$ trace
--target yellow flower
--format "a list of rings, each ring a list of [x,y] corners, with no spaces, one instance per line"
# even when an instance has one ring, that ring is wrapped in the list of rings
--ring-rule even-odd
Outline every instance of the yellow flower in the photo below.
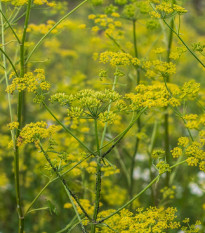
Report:
[[[42,122],[31,123],[26,125],[21,131],[19,136],[17,140],[17,145],[20,146],[23,144],[25,144],[35,142],[36,146],[38,145],[38,141],[43,139],[47,139],[49,138],[58,131],[60,127],[54,125],[48,126],[46,122],[40,121]]]
[[[88,17],[88,19],[91,19],[92,20],[96,18],[96,15],[92,14],[91,13]]]
[[[72,208],[72,204],[70,203],[65,203],[64,205],[65,206],[63,207],[67,209]]]
[[[47,91],[50,89],[50,84],[46,81],[45,80],[45,75],[44,70],[40,69],[37,69],[33,72],[35,73],[29,72],[28,72],[23,76],[25,77],[18,77],[12,78],[14,77],[14,73],[11,74],[10,79],[12,79],[12,83],[8,86],[6,90],[8,93],[12,93],[16,90],[18,90],[20,92],[26,90],[29,92],[32,92],[36,94],[38,89],[42,90]]]
[[[17,129],[19,125],[19,122],[12,122],[8,124],[9,131],[10,130]]]
[[[80,29],[85,29],[86,28],[86,24],[82,24],[78,26]]]
[[[173,158],[179,158],[177,157],[182,156],[182,149],[178,147],[176,147],[172,150],[171,151]]]

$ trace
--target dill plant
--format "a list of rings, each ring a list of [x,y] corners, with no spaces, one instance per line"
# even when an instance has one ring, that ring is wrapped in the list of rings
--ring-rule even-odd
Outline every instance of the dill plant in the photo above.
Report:
[[[203,205],[199,206],[200,210],[189,210],[191,221],[187,217],[186,209],[190,207],[190,198],[199,201],[191,196],[180,202],[180,187],[186,194],[187,188],[182,183],[189,185],[190,173],[196,177],[205,172],[204,134],[205,136],[204,91],[194,76],[185,78],[179,70],[180,65],[188,69],[186,62],[180,63],[183,57],[188,57],[188,62],[197,61],[199,73],[204,72],[204,45],[200,42],[189,45],[181,32],[184,16],[188,12],[179,1],[171,0],[116,0],[112,1],[92,0],[85,0],[79,3],[71,1],[66,2],[41,0],[1,0],[0,4],[1,36],[2,45],[0,49],[2,61],[1,71],[4,94],[7,98],[7,106],[2,101],[2,110],[5,116],[2,122],[2,137],[1,154],[2,164],[9,165],[6,169],[2,166],[3,182],[15,188],[15,194],[9,190],[5,191],[12,200],[2,205],[5,209],[2,218],[7,219],[9,208],[17,210],[10,221],[0,225],[2,232],[92,232],[204,232]],[[140,179],[135,178],[137,170],[148,171]],[[46,17],[47,21],[42,22],[38,19],[38,15]],[[8,135],[8,128],[11,132],[11,141]],[[34,12],[42,9],[36,16]],[[200,184],[203,190],[204,181]],[[75,14],[76,18],[68,18]],[[7,122],[7,130],[3,127]],[[179,178],[185,173],[183,180]],[[3,188],[0,195],[4,195]]]

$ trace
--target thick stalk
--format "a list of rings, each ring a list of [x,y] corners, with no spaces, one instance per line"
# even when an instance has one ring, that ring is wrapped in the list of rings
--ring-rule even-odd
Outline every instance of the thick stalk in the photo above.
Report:
[[[15,141],[15,150],[14,161],[15,185],[16,195],[17,205],[17,209],[19,216],[19,226],[18,231],[19,233],[23,233],[24,231],[24,216],[22,208],[22,201],[20,193],[19,174],[19,150],[17,145]],[[31,5],[31,0],[28,1],[28,2],[24,26],[23,34],[20,46],[20,77],[24,77],[24,71],[25,73],[24,66],[25,57],[24,50],[24,45],[26,37],[26,32],[28,25],[30,15]],[[16,132],[16,140],[18,137],[20,132],[22,121],[22,111],[23,93],[19,91],[18,98],[17,115],[19,124],[18,128]]]
[[[165,151],[165,157],[168,164],[170,161],[170,145],[169,128],[169,116],[168,109],[166,106],[166,112],[164,116],[164,130],[165,135],[164,139]],[[173,40],[173,31],[171,30],[170,29],[169,34],[167,49],[167,56],[166,60],[169,64],[170,60],[170,54],[172,46]],[[166,177],[166,184],[168,187],[169,183],[170,176],[169,172],[167,172]],[[171,21],[170,28],[172,28],[173,30],[174,24],[174,19],[173,17]],[[165,83],[169,82],[169,76],[168,76]],[[174,3],[174,0],[171,2]]]
[[[99,210],[100,197],[101,189],[101,160],[100,149],[98,135],[97,119],[95,119],[95,132],[97,148],[98,154],[97,163],[96,180],[96,185],[95,200],[95,204],[93,216],[93,222],[91,226],[91,233],[95,233],[96,227],[96,222]]]
[[[151,140],[150,144],[148,148],[149,162],[149,170],[150,180],[153,180],[152,163],[152,154],[155,144],[157,136],[157,133],[158,123],[159,122],[155,121],[151,138]],[[155,194],[156,194],[154,187],[151,187],[151,194],[152,200],[152,204],[156,206],[157,204],[157,199]]]
[[[134,171],[136,157],[138,152],[140,140],[138,137],[138,135],[136,135],[136,138],[134,150],[131,161],[130,172],[130,180],[129,195],[131,199],[133,194],[134,179],[133,175]],[[139,57],[138,52],[137,44],[136,27],[136,20],[133,20],[133,35],[134,53],[136,58],[138,58]],[[136,84],[139,85],[140,83],[140,71],[138,67],[135,67],[137,75],[137,77]],[[141,132],[141,121],[140,116],[137,120],[137,134]],[[132,208],[132,205],[129,207]]]
[[[138,52],[137,43],[136,28],[136,20],[133,20],[133,39],[134,49],[135,57],[138,58],[139,57]],[[137,67],[136,69],[137,73],[137,86],[140,82],[140,71]]]
[[[9,83],[8,85],[8,79],[7,66],[5,52],[6,54],[5,44],[4,27],[4,23],[3,16],[1,13],[1,32],[2,46],[2,50],[4,53],[2,55],[3,64],[4,68],[4,74],[6,83],[6,87],[8,87]],[[9,92],[7,95],[9,108],[10,120],[12,123],[13,121],[13,114],[11,102],[11,95]],[[13,140],[14,146],[15,144],[15,137],[14,130],[11,130],[12,142]],[[2,4],[0,0],[0,10],[2,13]]]

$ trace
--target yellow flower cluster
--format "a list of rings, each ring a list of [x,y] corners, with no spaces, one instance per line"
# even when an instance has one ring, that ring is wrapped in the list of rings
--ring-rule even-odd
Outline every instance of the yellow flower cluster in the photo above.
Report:
[[[173,49],[170,54],[169,58],[175,60],[177,60],[188,50],[184,47],[177,47]]]
[[[53,20],[48,20],[46,24],[40,24],[38,25],[34,24],[30,24],[28,25],[27,32],[34,32],[38,33],[45,34],[54,26],[56,22]],[[60,24],[51,31],[51,33],[55,34],[56,33],[65,28],[69,28],[71,27],[72,29],[73,25],[73,21],[72,23],[70,20],[66,20],[64,21],[60,23],[62,24]]]
[[[152,11],[149,13],[151,17],[158,19],[162,17],[161,16],[158,12],[154,11]]]
[[[152,158],[157,159],[164,157],[165,153],[165,151],[161,149],[155,149],[152,153]]]
[[[79,201],[81,205],[84,208],[88,215],[92,216],[94,211],[94,206],[92,205],[91,204],[89,200],[87,199],[79,199]],[[75,200],[73,200],[76,206],[77,206],[77,209],[80,215],[81,214],[83,213],[81,209],[78,205]],[[65,203],[64,205],[64,209],[65,208],[67,209],[72,208],[72,204],[70,203]],[[102,205],[101,203],[100,205]]]
[[[56,6],[56,4],[53,0],[53,2],[50,2],[46,0],[34,0],[34,4],[39,5],[41,5],[46,4],[47,6],[54,7]]]
[[[153,50],[155,51],[152,51],[156,54],[160,54],[165,52],[167,50],[165,48],[159,47]]]
[[[119,214],[115,214],[114,216],[109,219],[105,221],[106,224],[112,228],[112,229],[106,228],[108,227],[100,228],[102,229],[97,231],[97,232],[108,233],[115,232],[113,231],[120,232],[133,233],[131,232],[140,233],[146,233],[151,232],[162,233],[170,229],[170,230],[179,229],[181,225],[179,221],[176,220],[177,216],[176,217],[176,212],[177,212],[176,208],[170,207],[166,208],[162,207],[156,208],[158,207],[150,207],[144,210],[141,208],[137,209],[137,214],[135,215],[128,210],[124,209]],[[113,210],[106,210],[108,211],[103,211],[99,213],[99,217],[105,217],[113,212]]]
[[[176,186],[168,187],[167,186],[163,188],[159,191],[162,193],[164,201],[166,199],[174,199],[175,195]]]
[[[96,174],[97,166],[97,165],[96,161],[91,158],[90,160],[86,160],[81,163],[76,167],[69,172],[70,176],[76,177],[82,175],[85,171],[89,174]],[[85,157],[85,154],[83,153],[73,154],[75,153],[69,154],[66,153],[64,157],[65,157],[66,169],[68,169],[68,163],[70,168],[74,166]],[[107,177],[119,173],[119,169],[118,169],[114,166],[110,166],[109,164],[105,162],[105,164],[103,164],[102,169],[103,177]]]
[[[121,98],[121,97],[117,92],[110,90],[107,89],[103,91],[96,91],[89,89],[85,89],[74,94],[68,95],[61,93],[56,94],[51,97],[51,102],[58,102],[62,105],[69,105],[68,112],[68,116],[71,118],[78,118],[82,117],[91,118],[98,118],[100,113],[100,119],[103,121],[108,121],[113,119],[114,115],[113,114],[115,113],[109,112],[111,113],[106,112],[106,107],[109,103],[114,102],[115,102]]]
[[[42,122],[31,123],[26,125],[21,131],[19,136],[17,140],[17,145],[20,146],[23,144],[32,143],[34,142],[36,145],[37,147],[39,140],[49,138],[59,130],[59,126],[51,125],[50,127],[46,122],[40,121]]]
[[[183,153],[182,148],[178,147],[174,147],[176,148],[172,148],[174,149],[172,150],[171,151],[173,158],[179,158],[177,157],[182,156]]]
[[[19,125],[19,122],[12,122],[8,124],[9,131],[10,130],[17,129]]]
[[[186,123],[186,127],[190,129],[194,129],[199,130],[205,126],[205,114],[200,115],[194,114],[189,114],[182,117],[187,121]]]
[[[120,172],[119,168],[118,170],[116,166],[111,166],[106,163],[102,168],[103,176],[106,177],[119,173],[120,173]]]
[[[115,102],[115,106],[116,108],[119,112],[124,111],[126,111],[128,106],[127,105],[126,103],[123,99],[119,99],[119,100]]]
[[[188,82],[185,82],[183,86],[180,89],[177,85],[168,83],[166,88],[165,83],[155,82],[151,85],[147,85],[141,84],[136,87],[136,94],[132,93],[126,94],[126,98],[130,100],[131,102],[130,106],[132,110],[136,110],[142,107],[149,107],[147,108],[156,107],[165,107],[169,105],[175,107],[180,105],[182,101],[192,100],[198,96],[198,93],[200,89],[200,84],[196,83],[196,82],[192,80]],[[205,117],[203,114],[200,118],[200,119],[199,123],[205,125]]]
[[[157,11],[151,11],[150,13],[152,17],[159,18],[163,18],[169,16],[170,16],[175,13],[180,14],[187,13],[187,10],[184,8],[176,4],[172,4],[172,2],[167,1],[163,0],[165,1],[150,1],[156,4],[155,9]]]
[[[166,62],[159,60],[148,61],[150,60],[146,61],[144,61],[142,65],[143,68],[147,70],[146,75],[148,78],[155,78],[159,76],[160,77],[166,77],[172,75],[176,73],[176,65],[174,63],[170,62]]]
[[[196,83],[195,80],[190,80],[189,82],[185,82],[182,88],[181,93],[182,91],[181,96],[181,98],[185,99],[189,99],[191,100],[195,99],[198,95],[200,88],[200,83]]]
[[[104,123],[109,122],[107,123],[112,124],[113,123],[117,116],[114,112],[113,114],[113,111],[108,111],[110,112],[106,111],[104,112],[99,114],[99,120]]]
[[[201,221],[197,220],[195,224],[190,224],[190,220],[191,219],[187,218],[183,220],[183,223],[187,224],[187,226],[184,226],[180,229],[185,233],[196,233],[200,232],[200,228],[199,226],[201,225]]]
[[[188,146],[185,150],[185,155],[188,157],[187,162],[189,166],[195,166],[199,165],[200,170],[204,171],[205,173],[205,153],[202,148],[203,148],[203,144],[202,144],[198,142],[193,142],[192,144]]]
[[[13,73],[11,74],[10,79],[12,79],[12,83],[8,86],[6,90],[8,93],[12,93],[16,90],[18,90],[20,92],[25,90],[29,91],[27,92],[37,93],[37,90],[48,91],[50,88],[50,84],[46,81],[45,80],[45,73],[43,69],[37,69],[33,72],[28,72],[23,76],[25,77],[18,77],[12,78],[16,75]]]
[[[52,20],[48,20],[47,23],[48,24],[42,24],[38,25],[34,24],[29,24],[27,30],[27,32],[35,32],[43,34],[45,34],[52,28],[55,23],[56,22]],[[52,33],[56,33],[57,31],[55,28],[52,32]]]
[[[175,10],[178,14],[187,13],[187,10],[184,8],[178,5],[174,4],[173,5],[174,12]]]
[[[95,21],[93,22],[97,25],[91,28],[93,32],[97,32],[101,29],[105,30],[105,33],[112,34],[117,28],[117,30],[122,27],[122,23],[120,21],[116,20],[114,20],[120,16],[119,14],[114,12],[114,13],[111,14],[112,17],[107,17],[109,16],[105,14],[97,15],[92,14],[88,16],[89,19]]]
[[[2,0],[2,2],[10,2],[12,5],[17,6],[21,6],[28,3],[28,0]],[[53,1],[54,2],[50,2],[46,0],[34,0],[33,3],[37,5],[43,5],[45,4],[50,7],[55,7],[56,5],[57,4]]]
[[[99,56],[99,62],[104,64],[109,63],[113,66],[118,66],[135,65],[139,65],[140,63],[139,59],[132,57],[130,54],[122,52],[117,52],[108,51],[101,53]]]
[[[73,118],[77,118],[77,119],[81,117],[83,114],[83,109],[79,107],[70,107],[67,111],[67,113],[68,117]]]
[[[164,161],[160,161],[156,166],[159,172],[159,174],[162,174],[166,172],[170,172],[171,170],[169,164],[168,164]]]
[[[118,169],[115,167],[111,166],[106,163],[105,164],[102,168],[103,176],[105,177],[109,177],[107,176],[113,175],[119,173],[119,169]],[[96,161],[91,161],[90,163],[89,161],[87,168],[86,166],[86,171],[91,174],[96,174],[96,170],[97,166]]]
[[[51,96],[50,100],[52,103],[57,102],[61,105],[64,106],[64,105],[68,105],[70,100],[71,102],[73,98],[72,97],[72,96],[67,95],[64,93],[56,93],[56,94]]]
[[[170,95],[165,86],[164,83],[156,83],[153,85],[149,85],[147,86],[143,84],[137,85],[136,90],[137,94],[131,93],[127,94],[125,97],[131,101],[130,105],[131,109],[136,110],[142,107],[150,107],[148,108],[155,107],[164,107],[169,105],[174,106],[179,106],[181,101],[173,96],[179,93],[179,89],[177,88],[173,90],[173,95],[171,98]],[[168,85],[171,90],[176,86],[174,85]]]
[[[205,153],[203,149],[204,144],[204,140],[205,132],[204,130],[199,133],[199,141],[189,142],[189,139],[186,137],[182,137],[178,139],[178,146],[174,148],[171,151],[173,157],[176,158],[185,154],[186,157],[188,157],[186,161],[189,166],[199,166],[199,168],[200,170],[205,172]],[[183,152],[184,150],[184,154]]]
[[[184,147],[186,147],[189,143],[189,138],[187,137],[180,137],[178,140],[178,145]]]

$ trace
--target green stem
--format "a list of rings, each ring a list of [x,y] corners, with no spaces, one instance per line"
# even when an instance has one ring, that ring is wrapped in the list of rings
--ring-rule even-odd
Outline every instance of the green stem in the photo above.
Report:
[[[136,138],[134,150],[131,161],[130,172],[130,180],[129,195],[131,199],[132,197],[133,190],[134,184],[134,179],[133,175],[134,171],[136,157],[138,152],[140,140],[137,134]],[[133,20],[133,35],[134,53],[136,58],[138,58],[139,57],[138,52],[137,44],[136,27],[136,20]],[[140,116],[137,120],[137,133],[140,133],[141,131],[141,121]],[[137,74],[137,80],[136,84],[139,85],[140,83],[140,71],[138,67],[135,67]],[[129,207],[132,208],[132,205]]]
[[[102,149],[104,141],[107,129],[107,127],[108,123],[106,122],[104,127],[102,136],[100,146]],[[114,80],[112,88],[113,92],[115,90],[117,83],[117,75],[115,75],[114,78]],[[111,108],[111,100],[108,106],[108,114],[110,112]],[[117,68],[116,66],[116,71],[114,72],[117,72]]]
[[[26,214],[31,208],[38,199],[43,192],[47,187],[50,184],[55,181],[59,179],[59,177],[57,177],[47,183],[42,189],[31,203],[28,208],[26,212],[25,211],[25,216]],[[82,160],[80,161],[75,165],[71,168],[67,170],[67,171],[60,175],[63,176],[69,172],[76,167],[85,160],[89,158],[92,154],[91,154],[89,155]],[[123,131],[123,132],[118,135],[112,140],[102,147],[99,149],[101,150],[106,147],[113,142],[115,142],[113,141],[118,139],[116,138],[120,138],[125,131],[128,129],[126,128],[127,129]],[[131,121],[130,125],[132,123]],[[127,126],[130,127],[130,126],[131,125]],[[97,152],[96,150],[95,153]]]
[[[95,124],[95,135],[96,139],[97,151],[99,157],[100,155],[100,148],[98,134],[98,130],[97,119],[94,120]]]
[[[205,69],[205,64],[203,64],[203,63],[195,54],[188,46],[177,32],[172,28],[170,26],[165,20],[164,18],[163,21],[166,25],[178,38],[183,44],[192,55]]]
[[[110,35],[111,34],[106,33],[106,34],[110,40],[112,40],[117,47],[124,53],[127,53],[116,40],[115,38]],[[145,72],[147,71],[141,66],[142,67],[135,67],[137,66],[133,64],[133,66],[136,70],[139,69]]]
[[[2,10],[2,8],[1,6],[0,12],[2,16],[3,16],[9,27],[13,33],[19,44],[21,43],[21,42],[18,36],[14,30],[10,23],[4,14]],[[4,24],[2,24],[2,28],[4,28]]]
[[[176,116],[177,114],[179,118],[180,117],[184,123],[185,125],[187,123],[183,116],[177,108],[175,109],[171,106],[173,110],[176,114]],[[191,133],[190,129],[185,126],[189,135],[190,138],[193,142],[194,140],[194,139]]]
[[[83,207],[78,200],[74,193],[72,193],[65,180],[54,165],[53,164],[50,159],[47,153],[43,148],[41,143],[39,141],[39,144],[41,151],[44,155],[47,161],[51,167],[52,169],[60,180],[64,187],[67,192],[67,194],[71,195],[74,199],[82,211],[89,220],[91,220],[91,218],[87,213]],[[72,198],[71,199],[72,201]]]
[[[64,16],[49,30],[38,42],[28,56],[26,61],[24,62],[27,63],[35,51],[41,44],[46,37],[56,28],[59,24],[69,16],[79,8],[89,0],[85,0],[82,2],[69,12]]]
[[[75,203],[73,201],[70,191],[68,191],[68,190],[65,185],[64,188],[70,200],[76,214],[78,219],[83,233],[86,233],[85,227],[83,226],[81,217],[80,216],[76,207]]]
[[[69,222],[71,223],[68,224],[62,229],[56,232],[57,233],[62,233],[66,231],[68,232],[69,229],[76,224],[75,221],[76,223],[77,216],[73,216],[75,217]],[[79,221],[78,223],[80,223]]]
[[[42,189],[31,203],[28,208],[26,212],[24,213],[27,213],[38,199],[42,193],[47,187],[49,184],[59,179],[59,177],[57,177],[47,183]],[[127,128],[121,133],[118,135],[112,140],[102,147],[99,149],[101,150],[106,147],[113,142],[115,141],[113,140],[117,140],[121,139],[127,130],[129,130],[130,126],[136,121],[136,118],[133,122],[132,120],[131,122]],[[85,160],[89,158],[93,153],[92,153],[86,157],[71,168],[62,174],[60,175],[63,176],[66,174],[81,163]],[[142,114],[142,113],[143,112],[139,113]],[[97,152],[96,150],[95,153]],[[144,110],[145,112],[145,109]]]
[[[165,158],[167,163],[171,162],[170,161],[170,145],[169,128],[169,116],[168,109],[166,106],[165,110],[166,110],[164,117],[164,127],[165,135],[164,139],[165,149]],[[167,49],[167,56],[166,60],[168,64],[170,61],[170,55],[173,42],[173,30],[170,30],[169,33]],[[168,171],[166,174],[166,186],[170,185],[169,184],[170,175]],[[174,18],[172,18],[171,21],[170,28],[173,29],[174,27]],[[169,77],[168,75],[167,80],[165,80],[165,84],[166,86],[168,81],[169,83]],[[172,4],[174,4],[174,0],[172,0]]]
[[[25,216],[32,211],[30,211],[30,210],[35,203],[38,199],[40,196],[44,191],[50,184],[52,181],[51,181],[47,182],[47,183],[40,191],[31,203],[25,212],[24,216]]]
[[[1,16],[1,32],[2,36],[1,34],[2,42],[2,51],[4,52],[2,56],[4,69],[4,75],[6,83],[6,87],[8,87],[9,83],[8,85],[8,79],[7,66],[5,52],[6,54],[5,49],[5,41],[4,28],[4,24],[2,14]],[[11,94],[9,93],[7,93],[8,103],[9,107],[10,121],[13,122],[13,114],[11,102]],[[15,145],[15,135],[14,130],[11,130],[12,142],[13,140],[14,147]],[[2,13],[2,4],[0,0],[0,10]]]
[[[70,227],[70,230],[69,228],[67,233],[71,233],[74,228],[79,224],[81,224],[81,223],[83,219],[80,221],[79,221]]]
[[[114,148],[122,139],[128,132],[132,127],[141,115],[147,108],[148,107],[146,107],[142,109],[137,115],[134,119],[125,130],[121,133],[119,137],[114,143],[102,156],[102,158],[103,158],[109,154]]]
[[[151,138],[151,140],[150,144],[148,148],[149,162],[149,170],[150,182],[153,178],[152,165],[152,154],[155,144],[157,136],[158,123],[159,122],[155,121]],[[157,202],[157,198],[156,197],[154,188],[152,186],[151,191],[152,202],[155,206]]]
[[[179,167],[175,167],[177,168],[173,171],[175,172],[171,172],[173,173],[170,175],[169,185],[171,186],[173,182],[176,175],[177,171]],[[177,161],[177,164],[181,162],[184,163],[184,161],[182,161],[183,157],[184,156],[180,156]]]
[[[53,179],[48,181],[46,184],[40,191],[34,199],[30,204],[26,211],[25,212],[25,217],[29,211],[41,195],[48,186],[55,181],[59,179],[59,177],[57,177]],[[84,159],[83,159],[77,163],[72,167],[60,175],[62,176],[66,175],[69,172],[79,165],[79,164],[83,162],[89,158],[90,158],[91,155],[86,156]]]
[[[20,193],[19,174],[19,150],[17,144],[17,142],[15,142],[15,149],[14,162],[15,166],[14,170],[15,176],[15,185],[17,204],[17,209],[19,216],[19,226],[18,231],[19,233],[23,233],[24,231],[24,216],[22,208],[22,202]],[[25,20],[24,24],[24,28],[23,33],[22,40],[20,44],[20,77],[24,77],[25,68],[24,65],[25,54],[24,53],[24,45],[26,37],[26,32],[28,25],[30,14],[31,4],[31,0],[28,1],[28,2]],[[18,95],[18,101],[17,114],[19,126],[16,132],[16,140],[18,137],[20,132],[22,121],[22,108],[23,98],[23,94],[21,91]]]
[[[28,212],[29,213],[36,212],[37,211],[46,210],[50,208],[48,207],[40,207],[42,208],[33,209]]]
[[[138,58],[139,57],[138,52],[137,43],[136,28],[136,20],[133,20],[133,41],[134,47],[135,57]],[[137,67],[136,69],[137,73],[137,86],[140,82],[140,71]]]
[[[182,160],[184,161],[178,162],[175,164],[171,166],[170,165],[170,169],[172,169],[176,167],[185,163],[187,163],[187,160]]]
[[[117,148],[115,146],[114,150],[121,166],[122,170],[123,171],[127,181],[128,189],[130,186],[130,176],[127,168],[122,158],[121,157],[119,152]]]
[[[1,48],[0,49],[0,50],[7,59],[9,62],[11,66],[17,77],[18,77],[18,74],[16,69],[13,63],[10,58],[5,51]]]
[[[96,185],[95,200],[95,204],[93,218],[93,224],[91,226],[91,233],[95,233],[96,226],[96,222],[99,210],[100,197],[101,189],[101,160],[100,156],[97,160],[97,164],[96,179]]]
[[[100,197],[101,189],[101,162],[100,149],[98,135],[97,119],[95,119],[95,132],[97,148],[98,154],[97,163],[96,180],[96,186],[95,199],[95,203],[93,217],[93,224],[91,226],[91,233],[95,233],[96,227],[96,222],[99,210]]]
[[[110,34],[106,33],[106,34],[110,40],[112,40],[117,47],[123,52],[126,53],[126,52],[115,39],[116,38],[113,38]]]
[[[43,104],[46,109],[50,114],[56,121],[58,124],[62,126],[65,131],[78,141],[80,145],[84,148],[90,153],[94,155],[95,155],[95,152],[94,152],[90,149],[77,137],[60,121],[57,119],[57,118],[50,109],[45,103],[44,101]]]

